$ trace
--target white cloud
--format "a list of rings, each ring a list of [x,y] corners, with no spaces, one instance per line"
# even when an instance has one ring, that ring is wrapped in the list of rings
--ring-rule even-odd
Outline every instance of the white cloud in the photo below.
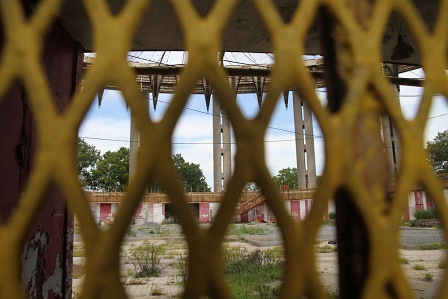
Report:
[[[79,132],[79,137],[88,137],[84,140],[88,143],[93,145],[103,153],[107,151],[115,151],[122,147],[129,147],[130,131],[130,126],[129,119],[120,119],[98,118],[91,118],[84,121],[81,126]],[[94,139],[99,138],[101,139]]]

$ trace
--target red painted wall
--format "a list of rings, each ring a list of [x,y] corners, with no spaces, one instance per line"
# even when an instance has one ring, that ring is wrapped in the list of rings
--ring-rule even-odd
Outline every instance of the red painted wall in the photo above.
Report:
[[[434,205],[428,193],[426,192],[425,191],[426,202],[426,206],[428,210],[433,209],[434,209]]]
[[[209,203],[199,203],[199,222],[204,223],[209,222],[210,218],[210,214]]]
[[[300,201],[298,200],[292,200],[290,201],[291,209],[291,216],[296,220],[300,220]]]
[[[108,219],[108,218],[111,214],[111,203],[100,203],[100,220],[103,221]]]
[[[248,212],[241,214],[240,217],[240,222],[243,223],[248,223],[249,221],[249,217]]]
[[[49,193],[46,200],[40,208],[37,216],[29,230],[27,240],[24,246],[24,257],[22,268],[28,272],[34,268],[33,277],[24,282],[28,293],[35,292],[36,295],[28,295],[29,299],[46,297],[51,298],[60,297],[51,289],[58,289],[65,298],[71,298],[73,222],[73,217],[67,209],[62,195],[55,186]],[[39,138],[34,121],[32,111],[28,104],[28,98],[27,93],[20,82],[15,82],[5,97],[0,100],[0,188],[2,195],[0,199],[0,217],[2,222],[8,221],[20,197],[20,193],[24,190],[33,168],[35,155]],[[81,79],[83,52],[81,48],[59,24],[55,24],[48,34],[44,45],[42,61],[56,103],[60,111],[64,110]],[[58,265],[63,271],[63,277],[56,283],[63,288],[55,286],[50,286],[50,291],[43,295],[43,284],[54,273]],[[45,244],[41,242],[36,261],[32,257],[39,240],[48,240]],[[18,150],[21,145],[27,154],[23,156]],[[32,1],[23,1],[26,9]],[[3,39],[0,35],[0,44],[3,45]],[[31,279],[36,279],[36,284],[31,283]]]

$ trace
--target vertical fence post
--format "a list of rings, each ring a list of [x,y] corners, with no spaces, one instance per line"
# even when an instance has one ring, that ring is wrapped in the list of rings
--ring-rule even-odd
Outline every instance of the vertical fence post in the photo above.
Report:
[[[334,197],[336,207],[337,217],[336,223],[337,229],[338,256],[339,272],[339,294],[340,298],[360,298],[367,275],[368,271],[368,260],[369,248],[366,227],[356,207],[350,194],[344,188],[340,188],[336,193]],[[325,78],[327,90],[328,107],[332,113],[338,112],[342,106],[345,95],[347,90],[344,81],[339,75],[337,69],[337,55],[335,47],[336,43],[334,36],[334,29],[337,25],[336,21],[325,8],[321,8],[319,17],[323,54],[325,61]]]

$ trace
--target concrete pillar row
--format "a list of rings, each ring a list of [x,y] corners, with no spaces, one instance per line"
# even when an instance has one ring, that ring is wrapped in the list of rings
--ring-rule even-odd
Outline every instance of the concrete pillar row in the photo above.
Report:
[[[230,121],[222,109],[217,96],[213,95],[213,145],[213,159],[214,181],[214,191],[217,192],[224,191],[227,183],[230,178],[231,174],[231,140],[230,129],[231,131]]]
[[[298,184],[298,188],[302,189],[307,188],[312,188],[317,187],[317,180],[315,159],[314,138],[312,115],[312,111],[307,103],[295,89],[293,92],[293,110],[295,129],[296,161],[297,159]],[[308,179],[308,185],[307,182],[307,177]]]

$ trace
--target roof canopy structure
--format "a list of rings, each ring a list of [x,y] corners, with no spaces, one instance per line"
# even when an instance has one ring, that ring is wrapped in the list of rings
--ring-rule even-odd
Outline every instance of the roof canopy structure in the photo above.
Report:
[[[139,27],[133,40],[132,51],[181,51],[185,50],[182,30],[174,10],[169,1],[153,1],[150,8]],[[270,37],[251,0],[241,0],[228,24],[222,40],[222,52],[237,52],[268,53],[272,52]],[[73,37],[89,52],[95,52],[92,40],[91,26],[80,0],[66,1],[60,17],[61,22]],[[406,43],[411,45],[415,51],[412,56],[399,62],[405,64],[420,64],[419,50],[413,37],[400,15],[393,13],[390,17],[383,36],[383,62],[398,62],[391,59],[393,49],[397,44],[398,36],[401,35]],[[439,5],[438,1],[413,0],[430,31],[435,22]],[[321,39],[318,31],[317,20],[309,29],[305,44],[305,55],[321,55]],[[275,3],[284,21],[289,22],[300,2],[296,0],[276,0]],[[194,0],[193,2],[199,15],[206,16],[212,8],[215,1],[211,0]],[[121,10],[126,0],[108,0],[112,12],[117,13]]]

